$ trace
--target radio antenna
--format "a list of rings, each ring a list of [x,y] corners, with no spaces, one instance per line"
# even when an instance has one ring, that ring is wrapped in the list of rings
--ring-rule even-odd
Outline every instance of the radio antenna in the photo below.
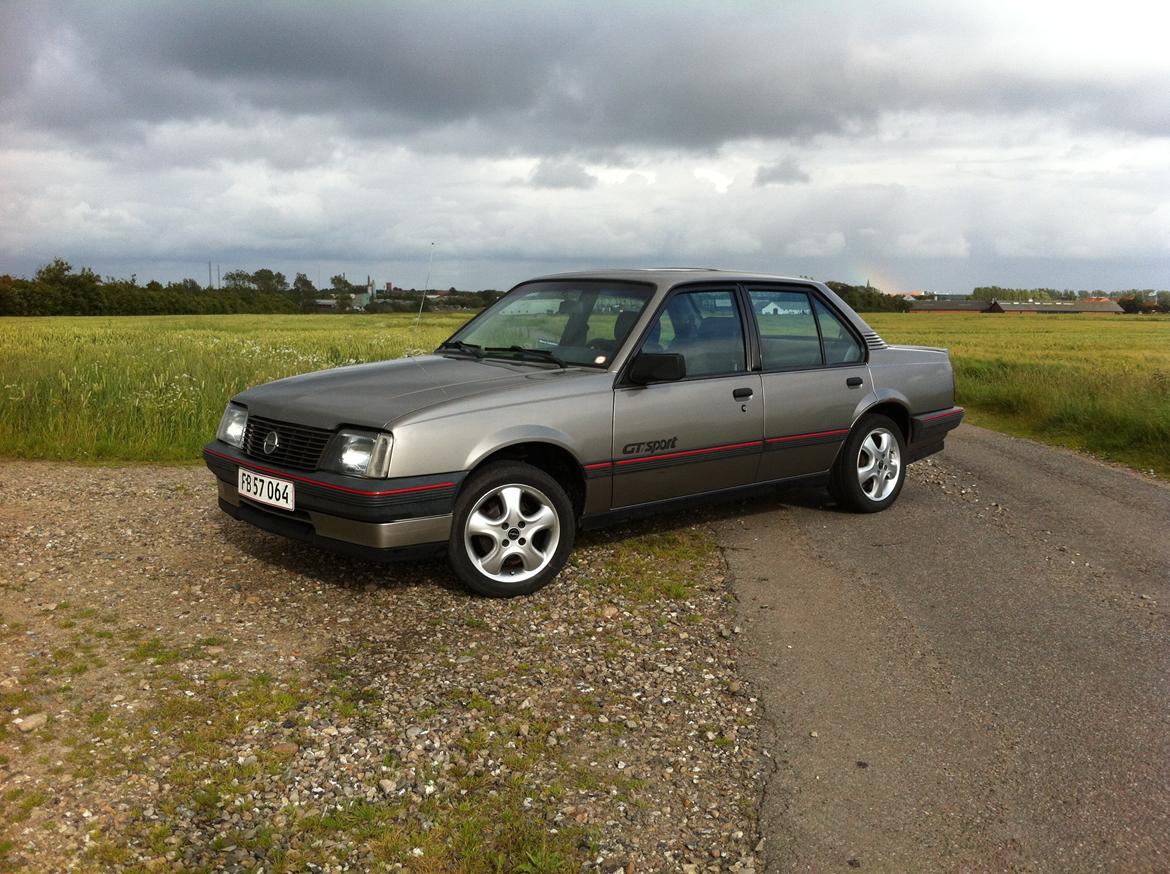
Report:
[[[435,242],[431,241],[430,245],[425,284],[421,295],[419,312],[416,317],[415,328],[419,327],[431,278],[431,272]]]

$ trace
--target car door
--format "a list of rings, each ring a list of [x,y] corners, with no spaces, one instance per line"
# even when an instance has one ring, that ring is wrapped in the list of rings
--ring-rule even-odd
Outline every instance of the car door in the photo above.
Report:
[[[762,369],[764,412],[764,449],[757,478],[763,482],[828,471],[847,435],[859,402],[869,391],[870,375],[865,360],[865,347],[851,329],[811,288],[762,286],[747,288],[747,296],[758,332]]]
[[[642,339],[641,351],[679,353],[686,361],[686,378],[640,386],[619,383],[615,391],[612,458],[613,507],[624,507],[749,484],[754,480],[763,442],[763,414],[760,374],[749,372],[746,324],[735,286],[680,289],[671,295]]]

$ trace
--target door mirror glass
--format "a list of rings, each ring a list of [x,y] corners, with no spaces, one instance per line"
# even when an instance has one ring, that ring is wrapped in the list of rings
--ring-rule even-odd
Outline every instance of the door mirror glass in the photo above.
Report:
[[[631,365],[628,378],[635,384],[644,385],[655,382],[677,381],[686,377],[686,364],[683,356],[676,353],[654,353],[642,352],[636,356]]]

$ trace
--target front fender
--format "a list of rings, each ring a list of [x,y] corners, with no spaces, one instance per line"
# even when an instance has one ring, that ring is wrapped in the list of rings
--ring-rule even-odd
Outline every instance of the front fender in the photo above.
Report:
[[[471,470],[481,463],[485,458],[507,447],[525,443],[541,443],[553,445],[568,452],[581,465],[582,453],[576,441],[560,430],[542,425],[527,424],[509,427],[487,433],[474,443],[465,460],[461,470]]]

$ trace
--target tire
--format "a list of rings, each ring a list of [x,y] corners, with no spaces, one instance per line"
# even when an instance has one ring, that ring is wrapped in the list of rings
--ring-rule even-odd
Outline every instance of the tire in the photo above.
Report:
[[[832,469],[830,484],[830,491],[840,506],[855,512],[872,513],[885,510],[895,502],[904,484],[906,475],[906,452],[905,441],[899,426],[887,417],[879,414],[870,414],[862,417],[853,427]]]
[[[575,540],[576,522],[571,502],[564,488],[551,476],[538,468],[519,462],[502,462],[489,465],[471,476],[456,501],[451,535],[448,546],[448,561],[457,577],[472,591],[491,597],[509,597],[533,593],[549,583],[563,568]],[[535,536],[524,536],[528,532],[535,532]]]

